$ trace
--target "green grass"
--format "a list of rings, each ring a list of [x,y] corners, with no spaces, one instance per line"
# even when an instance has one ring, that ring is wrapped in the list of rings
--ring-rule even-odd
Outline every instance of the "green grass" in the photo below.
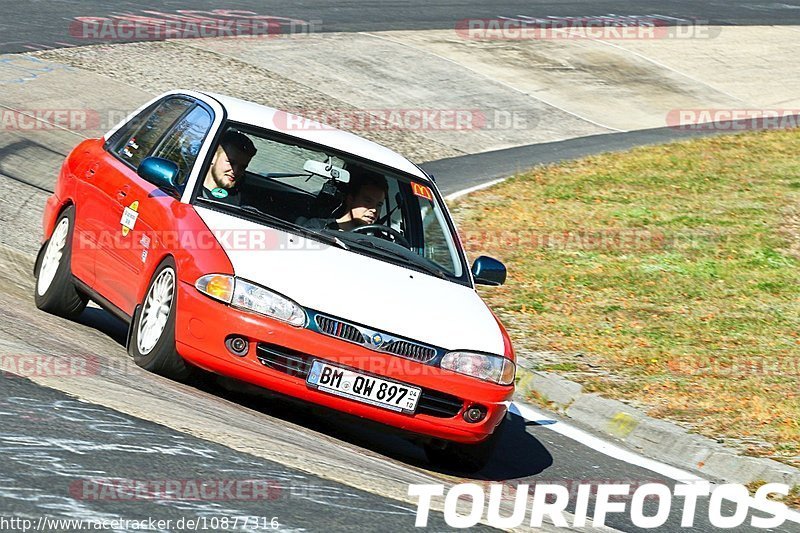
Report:
[[[507,285],[481,291],[508,325],[518,348],[586,353],[588,362],[612,373],[615,379],[600,378],[587,367],[582,379],[587,388],[616,398],[629,398],[650,406],[652,414],[687,422],[703,433],[764,443],[751,453],[770,456],[800,466],[800,234],[800,135],[796,130],[710,138],[593,157],[557,166],[544,167],[461,199],[451,206],[472,257],[485,253],[505,261],[510,271]],[[573,364],[550,369],[575,374]]]

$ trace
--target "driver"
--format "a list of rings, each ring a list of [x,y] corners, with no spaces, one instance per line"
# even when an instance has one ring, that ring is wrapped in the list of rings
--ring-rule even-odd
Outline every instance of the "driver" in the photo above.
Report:
[[[212,160],[211,165],[204,180],[201,195],[206,198],[235,205],[241,205],[240,185],[245,174],[246,169],[257,150],[250,138],[238,131],[228,130],[223,134]]]
[[[388,183],[384,176],[376,172],[357,167],[352,170],[347,194],[344,200],[342,214],[337,218],[314,218],[303,221],[301,225],[310,229],[331,229],[345,231],[350,231],[360,226],[377,223],[382,206],[388,190]]]

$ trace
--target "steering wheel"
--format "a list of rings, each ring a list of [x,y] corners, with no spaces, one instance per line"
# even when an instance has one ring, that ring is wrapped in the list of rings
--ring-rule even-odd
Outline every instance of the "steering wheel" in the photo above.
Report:
[[[377,236],[382,234],[387,237],[386,239],[409,249],[411,249],[411,246],[407,239],[402,234],[402,233],[392,227],[381,224],[369,224],[354,228],[351,232]]]

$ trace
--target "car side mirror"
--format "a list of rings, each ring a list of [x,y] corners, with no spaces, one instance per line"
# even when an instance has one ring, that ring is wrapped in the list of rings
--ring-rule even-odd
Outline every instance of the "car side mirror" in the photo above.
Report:
[[[480,284],[494,286],[502,285],[505,281],[507,276],[507,269],[503,263],[493,258],[486,256],[480,256],[474,262],[471,270],[476,284]]]
[[[147,181],[155,185],[161,189],[173,195],[179,195],[179,186],[177,182],[180,170],[177,164],[167,159],[156,157],[146,157],[139,165],[137,169],[137,174]]]

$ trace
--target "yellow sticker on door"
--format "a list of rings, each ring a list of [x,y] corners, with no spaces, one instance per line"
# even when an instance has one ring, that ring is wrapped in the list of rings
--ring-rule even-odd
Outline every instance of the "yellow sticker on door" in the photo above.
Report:
[[[139,202],[135,201],[124,209],[120,223],[122,226],[122,235],[126,236],[134,229],[138,216],[138,210]]]

